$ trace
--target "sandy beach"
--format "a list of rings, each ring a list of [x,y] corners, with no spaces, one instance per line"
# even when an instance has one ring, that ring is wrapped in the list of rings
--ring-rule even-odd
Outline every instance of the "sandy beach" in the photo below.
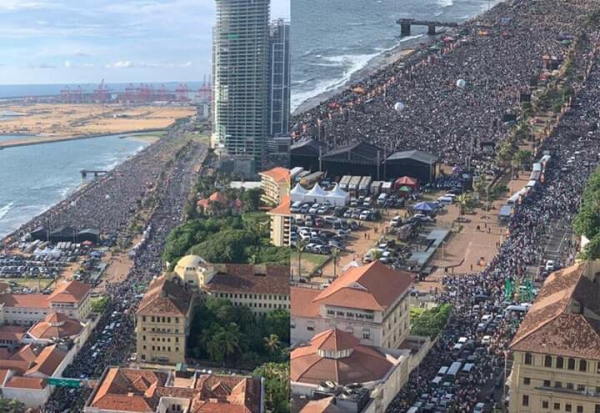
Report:
[[[89,135],[115,134],[127,132],[164,129],[170,126],[178,119],[194,115],[195,107],[150,106],[130,107],[125,105],[117,104],[104,105],[100,104],[40,104],[16,103],[12,102],[0,105],[0,111],[21,113],[25,116],[11,116],[0,120],[0,129],[3,134],[14,135],[33,135],[45,138],[62,138]]]

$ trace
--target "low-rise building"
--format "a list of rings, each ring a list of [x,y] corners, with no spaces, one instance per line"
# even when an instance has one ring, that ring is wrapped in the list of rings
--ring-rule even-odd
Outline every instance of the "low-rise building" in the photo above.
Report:
[[[554,412],[595,413],[600,412],[600,261],[578,263],[570,267],[553,273],[548,277],[524,319],[510,346],[513,356],[512,372],[508,381],[510,385],[510,397],[509,412],[514,413],[539,413]]]
[[[291,353],[290,360],[292,393],[312,399],[329,395],[337,400],[322,405],[315,402],[314,407],[328,407],[332,405],[344,411],[383,413],[404,384],[408,381],[410,351],[385,349],[361,344],[359,339],[353,335],[337,329],[331,329],[316,335],[312,338],[309,345],[296,348]],[[350,393],[355,391],[357,397],[348,397],[348,389],[344,387],[349,385]],[[352,409],[341,409],[344,404]],[[336,399],[342,395],[341,399]]]
[[[145,370],[111,367],[106,369],[97,386],[88,399],[84,408],[85,413],[110,413],[121,412],[144,413],[260,413],[264,413],[264,384],[263,379],[256,377],[230,376],[220,376],[195,373],[189,378],[177,377],[170,371]]]
[[[44,347],[40,346],[27,345],[15,351],[3,351],[0,355],[0,387],[3,397],[18,400],[23,403],[29,408],[38,408],[44,405],[52,393],[53,388],[48,384],[47,378],[60,375],[68,363],[67,352],[54,345]]]
[[[85,327],[83,323],[78,320],[70,318],[66,315],[61,313],[52,313],[47,315],[45,319],[33,325],[22,338],[23,343],[43,345],[47,345],[58,341],[73,340],[81,334]]]
[[[290,172],[288,168],[276,167],[258,174],[261,176],[261,188],[263,192],[262,200],[269,205],[279,205],[283,196],[289,194],[290,184]]]
[[[291,243],[291,221],[290,208],[291,204],[289,195],[283,195],[280,204],[275,208],[266,213],[270,216],[270,236],[271,244],[278,247],[289,247]]]
[[[193,302],[193,291],[178,279],[172,280],[165,275],[152,280],[147,291],[141,301],[136,314],[136,324],[137,354],[141,362],[164,363],[174,364],[185,362],[186,338],[189,332]]]
[[[75,281],[61,283],[57,287],[50,295],[38,294],[0,294],[0,323],[2,324],[30,326],[45,319],[50,314],[55,313],[61,313],[78,320],[86,320],[91,312],[91,285]]]
[[[291,287],[291,338],[293,343],[307,342],[316,334],[332,329],[337,329],[351,334],[360,340],[362,344],[376,347],[398,349],[409,333],[409,293],[413,280],[413,275],[407,272],[393,270],[378,261],[370,264],[349,269],[323,290],[298,286]]]
[[[205,299],[218,298],[225,298],[229,300],[236,306],[246,306],[255,314],[264,315],[273,310],[290,310],[289,266],[274,264],[210,264],[197,256],[185,256],[177,263],[174,272],[170,275],[171,279],[181,279],[182,283],[196,288]]]

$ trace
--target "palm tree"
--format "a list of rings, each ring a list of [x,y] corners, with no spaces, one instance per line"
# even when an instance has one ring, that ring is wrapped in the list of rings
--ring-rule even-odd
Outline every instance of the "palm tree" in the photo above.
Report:
[[[463,193],[457,197],[457,200],[459,208],[459,214],[460,216],[464,215],[465,212],[470,202],[470,197],[467,193]]]
[[[228,328],[222,330],[220,335],[220,339],[224,352],[225,358],[236,355],[241,349],[241,334],[238,325],[234,323],[230,323]]]
[[[302,275],[301,270],[301,260],[302,254],[305,249],[307,244],[308,244],[307,240],[301,239],[300,239],[296,241],[296,245],[298,256],[298,279],[301,279]]]
[[[265,347],[270,354],[275,354],[280,348],[281,343],[280,342],[279,337],[275,334],[270,334],[270,336],[264,338],[265,343]]]
[[[337,267],[339,256],[339,251],[337,248],[333,248],[332,254],[331,254],[333,261],[333,273],[334,279],[337,278]]]

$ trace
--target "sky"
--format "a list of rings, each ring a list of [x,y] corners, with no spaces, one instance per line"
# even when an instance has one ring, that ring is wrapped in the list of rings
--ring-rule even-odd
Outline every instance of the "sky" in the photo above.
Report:
[[[108,83],[131,82],[202,81],[205,74],[211,74],[212,30],[215,19],[216,0],[0,0],[0,84],[98,83],[104,78]],[[281,18],[290,19],[290,0],[271,0],[271,19]]]

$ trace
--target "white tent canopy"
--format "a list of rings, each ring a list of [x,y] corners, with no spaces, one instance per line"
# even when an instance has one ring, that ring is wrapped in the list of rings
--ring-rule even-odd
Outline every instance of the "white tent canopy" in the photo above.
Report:
[[[304,201],[307,191],[298,183],[290,192],[290,198],[291,202]]]
[[[343,206],[347,204],[349,200],[349,194],[345,191],[340,188],[338,184],[334,189],[327,194],[327,199],[332,205],[337,206]]]
[[[311,202],[324,203],[327,198],[328,193],[322,189],[318,183],[316,183],[312,189],[306,193],[305,198],[306,202]]]

